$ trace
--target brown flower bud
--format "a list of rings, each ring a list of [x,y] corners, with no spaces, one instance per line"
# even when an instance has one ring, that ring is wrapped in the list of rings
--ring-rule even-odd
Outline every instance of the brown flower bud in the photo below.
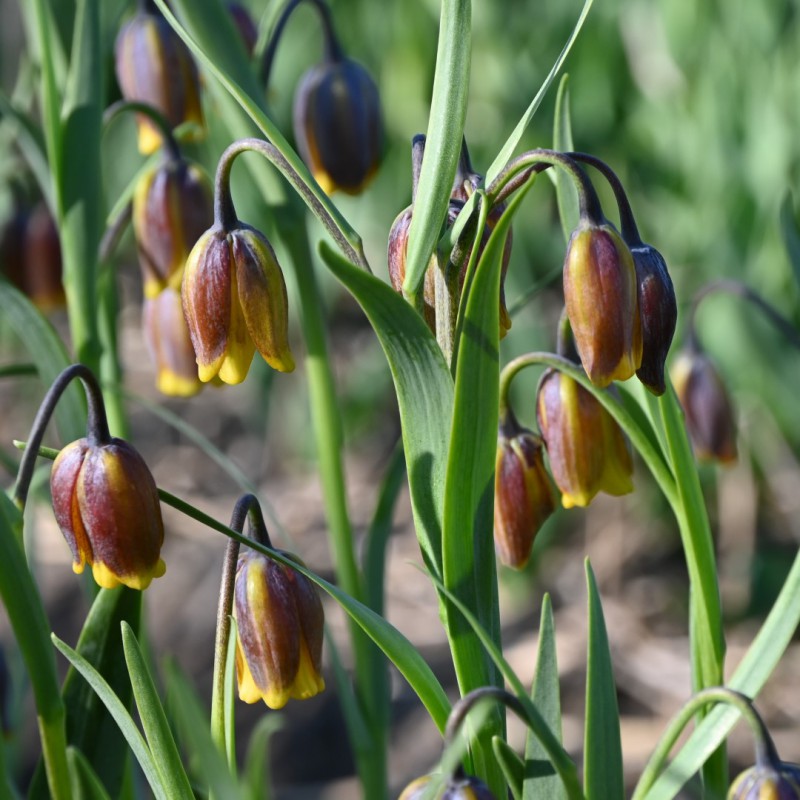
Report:
[[[737,459],[735,415],[726,388],[714,364],[706,355],[695,348],[682,351],[672,366],[671,373],[676,392],[684,412],[687,430],[698,460],[715,460],[727,464]]]
[[[519,426],[511,416],[500,423],[495,468],[494,533],[496,549],[503,564],[518,569],[523,568],[529,559],[535,535],[556,507],[556,496],[544,466],[542,438],[532,432]]]
[[[103,588],[113,588],[122,584],[134,589],[146,589],[152,579],[164,575],[165,566],[160,554],[164,533],[157,488],[150,472],[141,456],[133,447],[121,439],[113,438],[106,443],[98,443],[86,437],[69,444],[59,453],[53,465],[50,481],[53,506],[57,522],[72,552],[74,572],[81,573],[87,563],[91,566],[94,580]]]
[[[237,623],[236,659],[239,696],[244,702],[253,703],[262,700],[272,709],[282,708],[290,698],[307,699],[324,690],[325,686],[321,673],[321,659],[324,619],[322,606],[315,588],[307,578],[296,571],[248,548],[239,556],[234,591],[234,613]]]
[[[568,317],[583,366],[593,383],[603,388],[615,380],[626,380],[642,365],[642,334],[637,301],[636,273],[632,256],[628,248],[613,228],[609,224],[599,225],[582,222],[570,238],[564,265],[564,293]]]
[[[551,472],[562,494],[562,503],[565,508],[588,505],[600,490],[616,497],[633,491],[632,476],[633,467],[630,453],[622,432],[617,423],[592,395],[572,378],[555,370],[547,370],[540,381],[537,399],[537,421],[548,452]]]
[[[239,33],[243,43],[245,50],[248,55],[252,55],[258,39],[258,30],[249,11],[239,3],[230,1],[227,5],[227,9],[232,18],[236,28]]]

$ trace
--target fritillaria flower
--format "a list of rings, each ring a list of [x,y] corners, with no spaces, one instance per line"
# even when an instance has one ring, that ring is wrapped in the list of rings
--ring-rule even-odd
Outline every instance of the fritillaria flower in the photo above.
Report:
[[[485,784],[474,777],[460,775],[449,780],[435,796],[435,800],[495,800],[495,797]],[[404,789],[397,800],[420,800],[425,796],[432,778],[431,776],[424,776],[415,780]]]

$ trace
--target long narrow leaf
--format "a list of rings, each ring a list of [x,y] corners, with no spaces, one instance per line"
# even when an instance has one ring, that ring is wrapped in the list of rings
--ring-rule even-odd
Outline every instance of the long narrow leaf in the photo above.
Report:
[[[543,599],[540,621],[536,668],[531,694],[532,701],[558,741],[562,742],[562,730],[559,677],[556,653],[555,628],[550,597],[546,594]],[[525,776],[523,800],[536,800],[545,796],[550,800],[564,800],[566,795],[562,781],[555,772],[539,739],[528,729],[525,756]]]
[[[131,628],[126,622],[121,623],[123,646],[136,704],[149,746],[164,786],[171,800],[193,800],[194,796],[186,774],[163,708],[145,660]]]
[[[471,52],[471,0],[443,0],[441,7],[437,58],[424,156],[409,233],[406,268],[403,290],[408,295],[416,295],[421,286],[431,256],[434,251],[446,213],[461,149],[468,95]]]
[[[453,382],[440,349],[424,322],[402,298],[383,282],[359,270],[323,242],[320,247],[320,254],[336,277],[345,285],[362,307],[378,336],[392,372],[400,411],[404,447],[417,535],[427,563],[435,573],[441,574],[441,545],[445,479],[448,454],[450,422],[453,403]]]
[[[67,752],[73,796],[73,800],[110,800],[110,797],[90,763],[84,755],[74,747],[70,747]]]
[[[52,633],[51,638],[54,645],[68,660],[90,685],[101,699],[119,727],[139,764],[148,783],[158,800],[171,800],[164,788],[161,777],[145,740],[122,701],[117,697],[103,677],[93,668],[89,662]]]
[[[250,736],[244,763],[244,778],[249,795],[249,800],[270,800],[272,793],[270,784],[268,746],[270,737],[282,727],[282,716],[270,714],[262,717],[255,726]]]
[[[542,85],[526,111],[503,146],[487,172],[486,179],[487,186],[493,181],[510,159],[528,125],[536,112],[544,96],[563,65],[582,27],[594,0],[585,0],[581,13],[571,34]]]
[[[587,800],[622,800],[624,796],[624,782],[618,705],[610,651],[602,607],[593,572],[587,558],[586,569],[588,600],[588,638],[584,756],[584,789]]]
[[[549,173],[556,186],[559,215],[566,241],[578,224],[579,215],[577,193],[573,182],[563,169],[550,169]],[[573,143],[569,100],[568,75],[564,74],[561,80],[557,91],[554,123],[553,148],[560,152],[571,152],[575,149]]]
[[[744,657],[726,685],[752,698],[757,696],[783,655],[800,623],[800,555],[798,553],[781,591],[767,618]],[[740,717],[735,709],[720,706],[711,711],[691,735],[672,762],[645,796],[645,800],[669,800],[677,795],[683,785],[699,770],[710,755],[719,747]]]
[[[492,746],[494,755],[502,770],[514,800],[522,800],[525,771],[525,763],[507,742],[499,736],[495,736],[492,740]]]

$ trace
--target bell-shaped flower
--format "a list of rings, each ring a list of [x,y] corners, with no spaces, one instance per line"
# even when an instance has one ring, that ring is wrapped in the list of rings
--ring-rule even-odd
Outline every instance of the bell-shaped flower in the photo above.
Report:
[[[665,363],[674,334],[677,320],[677,304],[673,284],[664,259],[658,251],[650,245],[639,243],[630,247],[635,267],[638,295],[638,303],[642,332],[642,362],[635,374],[653,394],[662,395],[666,389],[664,377]]]
[[[294,132],[299,151],[321,188],[328,194],[338,190],[354,195],[360,193],[376,172],[382,155],[383,139],[383,126],[378,89],[370,75],[363,66],[341,54],[337,47],[322,63],[314,67],[303,76],[295,96],[293,115]]]
[[[693,346],[680,353],[672,365],[671,374],[676,393],[683,409],[688,433],[698,460],[732,463],[737,459],[736,430],[735,414],[724,383],[712,361],[702,352]]]
[[[116,75],[122,95],[126,100],[146,103],[156,108],[173,128],[184,122],[193,122],[202,127],[203,119],[197,70],[187,47],[159,12],[140,11],[121,29],[115,44]],[[161,134],[153,122],[144,115],[138,115],[138,142],[140,151],[145,154],[153,153],[161,144]]]
[[[528,561],[536,534],[556,508],[556,496],[544,465],[542,439],[531,431],[523,428],[510,416],[500,424],[495,465],[494,523],[494,537],[496,549],[503,564],[521,570]]]
[[[156,386],[160,392],[168,396],[189,397],[198,393],[203,385],[199,378],[195,353],[183,312],[180,294],[178,290],[168,286],[152,298],[145,297],[143,304],[143,312],[142,321],[146,344],[152,360],[157,368]]]
[[[577,349],[586,373],[594,384],[604,388],[615,380],[627,380],[642,364],[642,333],[638,307],[636,273],[633,258],[628,248],[610,224],[598,225],[584,220],[572,234],[565,259],[563,277],[565,303]]]
[[[191,250],[199,238],[213,223],[212,187],[209,178],[200,167],[181,158],[167,158],[161,165],[146,173],[137,183],[132,202],[133,227],[143,276],[145,297],[153,298],[168,285],[179,290],[184,265]]]
[[[105,588],[113,588],[122,584],[134,589],[146,589],[153,579],[164,575],[165,565],[160,555],[164,532],[157,488],[149,470],[139,453],[124,440],[113,438],[102,444],[85,437],[68,445],[58,455],[53,465],[50,481],[53,506],[57,522],[72,551],[74,572],[81,573],[89,563],[96,583]]]
[[[622,431],[616,422],[596,399],[574,379],[555,370],[548,370],[543,375],[539,385],[537,400],[537,421],[545,443],[554,480],[562,493],[562,503],[565,508],[588,505],[598,492],[602,491],[615,496],[627,494],[633,490],[632,477],[633,466],[630,453]]]
[[[261,232],[241,222],[227,232],[221,226],[214,226],[201,237],[192,250],[187,261],[183,279],[182,296],[183,308],[196,356],[201,381],[206,382],[217,376],[225,383],[236,384],[245,379],[256,348],[270,366],[282,372],[291,372],[295,367],[288,343],[288,301],[283,275],[271,246]]]
[[[495,796],[483,782],[474,777],[461,775],[457,775],[449,779],[434,796],[434,800],[495,800]],[[397,800],[421,800],[429,795],[432,776],[429,775],[416,779],[405,788]]]
[[[774,763],[757,764],[741,773],[734,781],[729,790],[728,800],[800,800],[800,765],[791,763],[778,761]]]
[[[290,698],[307,699],[324,690],[325,686],[321,673],[321,659],[324,619],[321,602],[314,586],[307,578],[296,571],[248,548],[239,556],[234,589],[234,614],[237,624],[236,660],[239,696],[244,702],[253,703],[262,700],[272,709],[282,708]]]

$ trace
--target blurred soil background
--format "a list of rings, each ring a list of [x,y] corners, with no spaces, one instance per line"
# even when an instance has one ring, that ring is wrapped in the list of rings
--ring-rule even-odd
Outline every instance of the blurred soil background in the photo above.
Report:
[[[745,280],[797,324],[800,319],[797,278],[779,220],[794,222],[800,148],[800,23],[796,1],[597,0],[568,63],[574,144],[610,162],[628,188],[643,237],[661,250],[670,266],[682,313],[674,350],[680,348],[680,326],[693,293],[710,280],[724,276]],[[667,721],[691,693],[687,638],[687,578],[675,521],[642,464],[636,462],[635,494],[619,499],[600,497],[588,509],[557,513],[539,534],[530,567],[521,573],[499,572],[505,653],[526,684],[533,673],[541,597],[550,592],[555,610],[566,746],[578,758],[582,749],[586,626],[584,559],[590,558],[601,590],[618,683],[626,770],[632,786]],[[333,577],[302,365],[292,376],[279,376],[257,361],[245,385],[205,391],[187,402],[158,396],[141,332],[141,283],[129,234],[118,257],[120,343],[133,442],[149,463],[160,486],[227,522],[237,497],[252,484],[264,504],[273,541],[299,553],[309,566],[327,578]],[[800,433],[796,399],[800,394],[800,358],[765,321],[736,299],[719,296],[705,302],[698,319],[700,337],[725,377],[737,407],[740,459],[730,468],[703,467],[702,476],[716,539],[728,636],[727,674],[734,670],[781,587],[800,539]],[[385,243],[393,219],[410,201],[410,139],[425,127],[439,15],[435,0],[382,3],[332,1],[337,28],[349,53],[370,68],[381,90],[387,129],[387,157],[375,181],[361,198],[335,197],[363,239],[374,272],[386,278]],[[510,0],[474,4],[473,74],[466,132],[476,168],[485,170],[551,67],[580,11],[578,2]],[[320,267],[346,436],[344,453],[355,535],[363,538],[374,509],[379,484],[400,430],[389,370],[364,315]],[[200,696],[210,696],[214,623],[224,539],[167,508],[166,575],[145,593],[146,623],[156,664],[169,655],[187,670]],[[326,693],[278,712],[282,723],[270,744],[271,772],[279,800],[344,799],[359,796],[330,666],[330,642],[326,646]],[[513,256],[505,290],[515,323],[501,350],[503,361],[532,349],[552,349],[561,305],[560,274],[564,245],[550,183],[543,177],[515,222]],[[423,575],[406,493],[398,501],[386,568],[387,618],[417,645],[454,698],[454,678],[433,590]],[[69,553],[47,504],[47,463],[29,509],[32,560],[56,634],[74,644],[89,605],[85,583],[71,571]],[[434,766],[441,749],[436,729],[401,677],[394,672],[390,766],[393,791]],[[793,645],[758,700],[784,760],[800,761],[800,649]],[[320,48],[313,12],[299,12],[280,49],[269,93],[276,121],[288,132],[293,88]],[[11,442],[26,437],[45,387],[31,377],[0,381],[0,477],[10,486],[19,457]],[[110,201],[140,166],[132,124],[118,124],[106,138]],[[21,38],[16,3],[0,0],[0,78],[8,92],[17,74]],[[9,711],[25,730],[17,749],[19,769],[29,769],[38,750],[30,698]],[[0,142],[0,222],[10,216],[12,176],[22,170],[19,156],[6,140]],[[547,146],[551,141],[554,89],[545,99],[522,145]],[[25,363],[24,333],[5,325],[0,309],[0,364]],[[536,375],[515,381],[514,407],[522,421],[533,426]],[[209,99],[210,139],[191,152],[211,170],[224,142]],[[325,601],[330,634],[347,665],[346,623],[336,607]],[[0,637],[16,681],[24,680],[7,621],[0,612]],[[736,768],[752,763],[749,734],[737,729],[730,742]],[[237,705],[240,745],[266,707]],[[103,4],[109,32],[124,10],[121,0]],[[64,312],[55,311],[50,320],[66,336]],[[293,348],[301,366],[304,345],[295,331]],[[512,718],[511,740],[521,746],[523,733]],[[291,268],[283,261],[294,311]],[[213,443],[217,452],[198,444],[198,434]],[[48,444],[63,444],[53,429]]]

